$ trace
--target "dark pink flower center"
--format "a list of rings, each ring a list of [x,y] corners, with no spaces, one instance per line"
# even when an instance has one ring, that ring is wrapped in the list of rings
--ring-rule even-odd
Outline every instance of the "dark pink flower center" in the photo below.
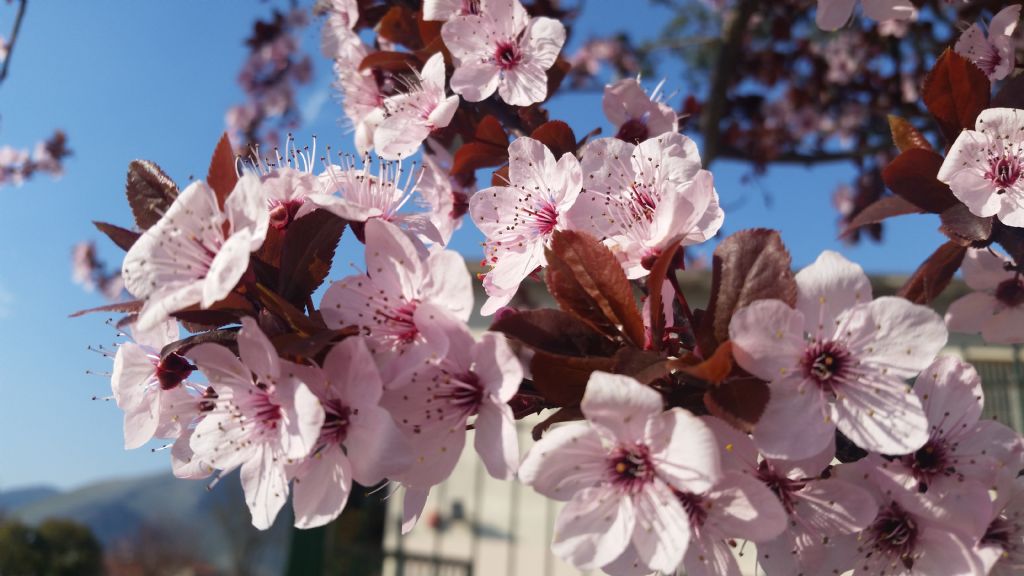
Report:
[[[468,414],[476,413],[483,400],[484,393],[482,384],[478,375],[471,370],[464,373],[452,376],[451,385],[443,396],[456,408],[464,411]]]
[[[907,569],[911,569],[914,561],[914,555],[918,534],[918,528],[915,520],[897,504],[893,503],[880,511],[872,525],[868,527],[865,531],[869,538],[869,546],[876,551],[880,552],[891,558],[900,559]]]
[[[162,390],[168,390],[173,389],[190,376],[195,367],[190,364],[188,360],[176,353],[172,353],[160,360],[156,367],[156,375]]]
[[[249,407],[253,419],[261,429],[276,429],[279,421],[282,419],[282,413],[281,406],[274,402],[269,392],[269,387],[261,383],[256,385],[262,392],[251,395],[251,403]]]
[[[495,62],[499,69],[506,71],[513,69],[522,61],[522,54],[517,43],[513,42],[500,42],[497,46],[494,57]]]
[[[1013,538],[1019,531],[1019,527],[1012,523],[1002,516],[997,516],[989,525],[980,542],[981,545],[997,545],[1005,551],[1009,551],[1017,547],[1019,538]]]
[[[608,468],[613,484],[630,493],[635,493],[654,480],[655,469],[651,460],[649,448],[641,443],[630,446],[620,446],[611,453],[608,460]]]
[[[757,475],[758,479],[762,482],[775,494],[782,504],[787,513],[792,514],[795,512],[795,501],[793,495],[807,485],[807,480],[793,480],[779,473],[770,465],[768,461],[762,461],[758,466]]]
[[[533,210],[527,209],[523,211],[532,218],[531,227],[535,234],[539,236],[547,236],[554,230],[558,222],[558,211],[554,204],[549,201],[542,201],[535,206]]]
[[[637,144],[648,139],[649,135],[649,130],[646,121],[641,118],[631,118],[620,126],[615,136],[616,138],[632,144]]]
[[[198,405],[199,412],[212,412],[216,407],[216,401],[219,397],[213,387],[208,386],[204,391],[202,395],[202,399]]]
[[[358,414],[358,410],[354,410],[345,405],[339,399],[330,399],[322,402],[325,413],[325,418],[324,423],[321,429],[320,440],[322,444],[326,445],[343,443],[347,436],[347,432],[353,415]]]
[[[852,361],[850,353],[842,344],[832,341],[827,342],[816,342],[807,348],[801,363],[805,376],[817,382],[823,389],[831,391],[837,380],[845,377]]]
[[[675,493],[681,505],[686,512],[692,529],[700,528],[706,520],[708,515],[708,503],[705,498],[697,494],[686,492],[677,492]]]
[[[469,209],[469,198],[467,194],[457,191],[453,191],[453,205],[448,216],[453,220],[458,219],[465,215]]]
[[[1024,281],[1019,277],[1015,277],[1002,282],[996,287],[995,296],[998,301],[1009,307],[1015,307],[1024,304]]]
[[[270,208],[270,225],[277,230],[282,230],[287,228],[290,223],[294,220],[296,214],[303,204],[303,200],[291,200],[283,202],[272,202]]]
[[[945,441],[940,438],[932,438],[924,446],[912,454],[907,455],[902,458],[905,464],[911,469],[914,476],[918,481],[918,491],[924,494],[928,489],[928,485],[932,479],[938,476],[956,474],[956,469],[952,465],[951,451]]]
[[[1004,155],[990,157],[989,164],[989,169],[986,177],[1000,189],[998,193],[1003,194],[1006,188],[1013,186],[1020,179],[1022,172],[1022,166],[1020,158],[1016,156]]]
[[[411,301],[392,309],[379,311],[377,315],[377,321],[383,333],[402,344],[411,343],[420,335],[414,320],[414,315],[419,301]]]
[[[642,182],[633,182],[630,188],[630,209],[633,216],[637,219],[644,219],[649,222],[653,222],[653,218],[658,202],[658,198],[646,183]]]

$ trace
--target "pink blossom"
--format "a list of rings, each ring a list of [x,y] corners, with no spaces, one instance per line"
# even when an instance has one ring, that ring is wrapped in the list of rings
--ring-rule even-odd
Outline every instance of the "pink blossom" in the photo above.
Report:
[[[423,157],[423,170],[419,180],[418,190],[427,210],[425,214],[417,214],[410,217],[408,221],[410,230],[419,231],[422,238],[429,240],[436,235],[437,242],[446,246],[455,230],[461,227],[464,215],[468,212],[470,199],[475,192],[475,188],[463,184],[458,177],[449,176],[453,158],[448,151],[438,144],[433,144],[427,139]]]
[[[407,174],[400,161],[378,161],[376,175],[371,173],[371,163],[368,156],[364,158],[361,168],[357,168],[354,158],[342,155],[340,164],[329,165],[318,177],[318,192],[307,197],[312,203],[352,222],[362,223],[372,219],[379,219],[408,227],[436,242],[441,240],[440,234],[428,218],[399,211],[409,205],[417,193],[422,171],[416,170],[414,164],[411,173]],[[362,233],[356,227],[357,235]]]
[[[690,540],[691,522],[677,492],[702,494],[712,489],[722,476],[714,434],[700,420],[679,407],[663,412],[660,394],[626,376],[595,372],[591,375],[581,406],[587,421],[570,423],[552,428],[533,446],[520,467],[519,478],[540,493],[556,500],[568,501],[556,520],[552,552],[577,568],[587,570],[610,565],[630,550],[636,551],[636,563],[652,571],[672,572],[682,561]]]
[[[480,10],[480,0],[424,0],[423,5],[423,19],[427,21],[446,21],[456,16],[466,15],[479,14]]]
[[[946,313],[946,324],[952,332],[981,333],[986,342],[1002,344],[1024,343],[1024,290],[1024,280],[1019,272],[1013,271],[1011,261],[1003,255],[991,249],[970,249],[963,260],[962,270],[966,283],[974,291],[953,302]]]
[[[1024,567],[1024,482],[1014,472],[1004,476],[997,491],[996,499],[993,504],[993,515],[984,534],[975,546],[975,554],[985,569],[985,573],[991,576],[1014,576],[1020,574]]]
[[[1021,110],[1009,108],[992,108],[980,112],[976,122],[976,130],[963,130],[954,142],[937,175],[938,180],[948,184],[954,194],[973,214],[983,217],[997,216],[1000,221],[1009,226],[1024,227],[1024,128],[1024,114]]]
[[[519,462],[519,450],[514,416],[508,403],[518,390],[523,377],[523,371],[518,358],[501,334],[487,332],[476,342],[465,323],[447,314],[439,314],[431,324],[424,326],[428,339],[447,339],[447,353],[438,361],[428,361],[391,384],[382,403],[395,418],[412,444],[415,458],[409,469],[393,477],[412,490],[426,490],[448,478],[462,453],[467,434],[466,429],[469,419],[475,415],[475,449],[490,475],[499,479],[508,479],[514,474]],[[403,531],[411,529],[421,509],[406,505],[405,516],[413,521],[405,523]]]
[[[729,330],[737,363],[751,373],[770,382],[771,397],[753,433],[759,449],[769,458],[802,459],[821,452],[833,438],[836,427],[859,447],[887,454],[905,454],[921,448],[928,439],[927,419],[920,400],[904,381],[928,366],[948,339],[944,324],[933,310],[896,297],[882,297],[872,301],[871,285],[861,268],[834,252],[824,251],[813,264],[797,273],[798,296],[795,310],[779,300],[761,300],[735,312]]]
[[[456,66],[450,82],[452,90],[470,102],[479,102],[489,97],[497,90],[503,100],[510,105],[525,106],[545,100],[547,96],[547,71],[554,64],[565,41],[565,29],[561,22],[547,17],[530,18],[518,0],[481,0],[480,13],[454,16],[443,25],[442,36],[445,44],[451,52]]]
[[[439,315],[447,313],[464,322],[469,318],[473,305],[471,278],[463,258],[455,252],[438,250],[428,255],[423,247],[395,226],[376,218],[366,224],[366,273],[349,276],[332,284],[323,297],[321,309],[325,322],[335,328],[352,325],[363,327],[368,336],[368,345],[386,372],[384,379],[388,382],[407,367],[418,366],[433,354],[444,355],[446,342],[426,338],[428,325],[438,321]]]
[[[705,422],[714,431],[719,443],[722,466],[731,473],[739,472],[753,477],[773,493],[772,500],[781,503],[785,527],[778,536],[757,541],[758,562],[770,574],[818,574],[820,565],[830,551],[832,538],[839,535],[856,533],[868,526],[875,517],[878,505],[871,495],[855,484],[826,475],[835,451],[832,443],[823,451],[805,460],[789,461],[760,458],[750,437],[715,418],[706,417]]]
[[[483,285],[489,297],[480,313],[488,316],[509,302],[518,289],[520,283],[536,269],[546,264],[544,250],[554,231],[567,228],[567,213],[579,196],[582,183],[582,175],[579,162],[572,154],[566,153],[556,162],[552,152],[539,141],[521,136],[510,145],[509,181],[507,186],[495,186],[480,191],[470,199],[470,214],[477,227],[487,238],[484,247],[486,264],[492,268],[484,278]]]
[[[253,172],[259,176],[269,212],[269,225],[278,230],[286,230],[293,221],[313,211],[317,207],[308,199],[312,195],[320,191],[321,182],[312,172],[315,164],[316,150],[316,141],[314,137],[312,148],[305,146],[300,150],[296,145],[293,137],[289,135],[286,140],[284,155],[280,153],[277,147],[274,148],[274,156],[262,158],[258,147],[253,150],[249,158],[240,160],[242,171]]]
[[[379,406],[383,388],[378,369],[362,337],[349,337],[333,347],[324,360],[322,370],[302,365],[303,380],[319,399],[325,413],[325,419],[313,452],[293,469],[295,525],[300,528],[310,528],[324,525],[337,517],[344,509],[354,481],[364,486],[372,486],[388,476],[403,470],[412,462],[409,446],[387,411]]]
[[[385,117],[384,102],[386,97],[373,71],[360,69],[360,64],[371,52],[353,32],[351,35],[343,35],[337,46],[333,48],[337,53],[333,54],[336,80],[334,84],[341,97],[343,110],[354,132],[355,144],[360,154],[365,154],[374,148],[373,138],[377,127]]]
[[[582,170],[587,176],[584,190],[570,213],[570,221],[602,238],[606,238],[631,279],[646,276],[653,262],[663,250],[681,241],[684,246],[701,243],[716,235],[724,220],[710,172],[702,169],[695,143],[691,139],[676,133],[669,133],[644,141],[638,146],[616,139],[599,139],[587,146],[583,153]]]
[[[998,476],[1007,470],[1017,473],[1023,466],[1024,443],[1016,432],[1004,425],[993,420],[979,421],[984,403],[984,395],[979,375],[971,365],[951,356],[939,356],[917,379],[913,390],[921,399],[929,424],[929,441],[915,452],[893,461],[892,467],[912,477],[917,483],[917,493],[943,497],[954,491],[965,492],[972,485],[983,493],[979,500],[984,500],[988,487],[994,485]]]
[[[616,129],[616,138],[635,144],[662,134],[678,132],[678,116],[672,108],[661,101],[661,83],[649,96],[640,84],[638,79],[626,78],[605,86],[602,104],[604,114]]]
[[[958,520],[980,514],[988,514],[987,503],[979,510],[970,510],[962,503],[951,503],[951,508],[925,509],[917,505],[913,499],[915,492],[900,484],[899,476],[888,469],[888,463],[876,456],[870,456],[854,463],[837,466],[835,472],[838,477],[868,490],[880,505],[878,514],[870,525],[858,534],[836,538],[832,551],[825,559],[820,573],[842,573],[853,568],[855,576],[879,575],[908,576],[923,574],[941,576],[973,576],[984,573],[971,548],[976,537],[961,530]]]
[[[962,33],[955,46],[955,51],[977,65],[993,82],[1004,79],[1013,72],[1015,65],[1015,49],[1012,37],[1019,21],[1021,10],[1021,5],[1012,5],[1004,8],[993,17],[989,24],[987,37],[978,24],[973,24]]]
[[[211,343],[201,344],[190,350],[188,356],[200,369],[216,392],[213,405],[196,427],[190,441],[193,458],[225,473],[240,467],[242,484],[254,527],[268,529],[288,496],[287,466],[308,455],[315,446],[325,419],[325,412],[320,400],[305,383],[302,367],[279,358],[273,345],[263,333],[254,319],[245,317],[238,335],[239,358],[226,347]]]
[[[241,177],[228,197],[222,210],[212,189],[202,181],[195,182],[187,187],[158,222],[142,234],[125,256],[122,269],[125,286],[133,296],[146,300],[137,322],[140,330],[149,330],[173,313],[197,304],[206,309],[230,294],[248,268],[250,254],[262,245],[269,223],[269,212],[266,208],[266,199],[258,177],[253,174]]]
[[[878,21],[912,19],[916,18],[917,11],[909,0],[859,0],[865,17]],[[816,18],[819,28],[829,31],[834,31],[846,25],[851,19],[857,0],[818,0]]]
[[[459,96],[446,96],[445,68],[443,55],[437,52],[427,60],[422,69],[411,82],[406,92],[387,98],[384,103],[385,117],[377,127],[374,136],[375,148],[384,159],[395,160],[413,155],[432,131],[448,126],[459,104]]]
[[[115,356],[111,382],[113,396],[118,406],[124,413],[124,436],[126,449],[138,448],[153,438],[177,438],[198,412],[199,391],[203,389],[185,381],[195,369],[185,358],[173,352],[161,358],[161,349],[166,345],[179,339],[178,327],[175,321],[167,320],[146,331],[132,327],[133,341],[120,344]]]

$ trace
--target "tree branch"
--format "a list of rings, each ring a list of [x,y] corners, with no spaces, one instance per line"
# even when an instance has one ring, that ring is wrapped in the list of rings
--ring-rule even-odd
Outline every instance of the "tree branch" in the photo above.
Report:
[[[7,44],[7,53],[0,71],[0,84],[6,79],[15,43],[17,39],[21,25],[26,9],[28,0],[20,0],[18,11],[15,17],[13,28],[9,42]]]
[[[715,66],[712,72],[712,82],[701,118],[700,129],[704,142],[703,158],[705,167],[710,165],[718,155],[720,135],[719,124],[726,111],[728,89],[732,84],[742,52],[742,47],[750,20],[755,10],[756,1],[752,0],[740,0],[737,6],[725,20],[722,43]]]
[[[809,165],[839,161],[855,160],[895,148],[890,142],[876,146],[864,147],[842,152],[823,152],[811,153],[787,152],[764,160],[764,164],[796,164]],[[732,147],[720,148],[716,157],[721,158],[754,162],[755,160],[741,151]]]

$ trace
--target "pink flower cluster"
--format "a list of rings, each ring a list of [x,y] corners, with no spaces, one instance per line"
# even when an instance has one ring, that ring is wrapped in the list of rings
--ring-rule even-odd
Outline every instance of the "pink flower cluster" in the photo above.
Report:
[[[715,249],[710,303],[692,310],[675,276],[688,259],[683,247],[708,243],[721,231],[725,214],[694,140],[680,134],[680,115],[631,77],[605,87],[602,105],[615,137],[581,140],[540,106],[568,68],[560,57],[567,29],[542,5],[531,15],[518,0],[427,0],[419,13],[400,5],[361,14],[356,0],[321,0],[322,49],[332,60],[359,156],[297,148],[289,136],[283,155],[239,161],[219,145],[208,176],[179,191],[151,162],[136,166],[148,186],[128,193],[139,232],[109,226],[126,251],[121,278],[133,301],[116,305],[131,336],[113,357],[112,396],[124,414],[125,448],[168,439],[176,476],[205,479],[238,470],[254,526],[269,528],[291,495],[298,528],[322,526],[341,514],[354,487],[389,482],[403,497],[403,533],[415,527],[431,490],[451,475],[469,440],[491,477],[521,481],[564,505],[554,526],[553,553],[579,569],[618,574],[678,573],[739,575],[734,549],[745,540],[767,574],[1011,574],[1024,569],[1023,498],[1024,441],[1014,430],[981,417],[984,400],[979,375],[969,363],[941,354],[951,330],[980,333],[991,342],[1020,342],[1024,289],[1020,260],[955,243],[972,293],[953,304],[945,319],[921,303],[939,273],[920,272],[925,288],[910,283],[901,296],[876,297],[862,268],[830,250],[796,274],[778,234],[764,229],[736,233]],[[1017,108],[990,108],[977,115],[976,130],[962,130],[937,174],[961,218],[983,218],[1006,239],[1024,223],[1024,123]],[[473,279],[462,256],[446,247],[466,212],[484,237],[483,314],[496,316],[491,330],[475,335],[467,325],[474,310]],[[548,289],[562,309],[517,312],[506,308],[524,282],[546,268]],[[363,269],[325,284],[345,229],[363,244]],[[861,74],[856,41],[834,40],[832,80],[840,83]],[[560,409],[534,431],[539,439],[521,459],[515,418],[550,408]],[[848,21],[856,1],[820,1],[818,17],[834,28]],[[76,277],[97,284],[95,252],[85,245],[76,252]],[[906,16],[907,2],[862,1],[866,16]],[[1005,22],[984,38],[998,54],[1012,28]],[[497,166],[489,186],[474,193],[475,170]],[[293,44],[266,43],[269,63],[293,52]],[[852,115],[828,133],[854,133],[858,116]],[[381,36],[370,48],[357,30],[373,26]],[[859,193],[839,198],[852,215],[860,209]],[[394,22],[415,17],[415,35]],[[991,60],[975,38],[971,54]],[[794,106],[772,123],[801,116]],[[405,161],[424,147],[421,165]]]
[[[299,112],[295,100],[295,87],[310,82],[313,65],[309,56],[301,52],[297,33],[306,26],[308,17],[305,10],[296,8],[287,14],[276,11],[270,20],[256,20],[251,37],[246,42],[250,52],[238,76],[238,82],[247,97],[245,103],[230,107],[225,115],[225,127],[234,141],[243,143],[242,150],[254,148],[260,144],[279,140],[277,130],[292,128],[297,125]]]
[[[388,478],[406,487],[406,512],[410,529],[431,487],[448,478],[465,444],[467,422],[475,419],[477,449],[495,478],[508,478],[517,470],[519,457],[510,401],[523,377],[519,360],[501,335],[486,334],[476,342],[466,324],[473,304],[471,279],[462,257],[437,245],[429,251],[398,210],[412,192],[395,184],[400,169],[385,162],[377,176],[362,168],[329,165],[319,177],[287,161],[275,169],[260,165],[242,175],[222,206],[210,185],[197,180],[182,192],[158,222],[143,233],[125,257],[123,273],[127,290],[145,301],[132,325],[133,340],[118,347],[112,380],[115,401],[125,413],[125,447],[135,448],[154,438],[172,439],[175,474],[192,479],[239,469],[255,526],[269,528],[293,486],[297,527],[312,527],[327,523],[343,511],[353,480],[368,487]],[[284,232],[318,209],[339,213],[361,227],[366,246],[366,272],[334,282],[323,297],[320,313],[329,328],[359,327],[360,333],[332,346],[321,362],[297,363],[281,358],[258,319],[245,316],[233,347],[211,342],[172,352],[165,347],[180,338],[172,313],[206,308],[253,289],[250,254],[261,248],[271,229]],[[192,379],[201,372],[205,385]]]
[[[95,243],[90,241],[84,241],[75,245],[72,250],[72,281],[90,292],[99,291],[107,300],[117,300],[123,294],[124,285],[120,270],[110,271],[97,254]]]
[[[0,187],[9,184],[19,186],[27,180],[36,174],[45,173],[57,178],[63,175],[63,162],[72,153],[67,147],[66,137],[64,133],[58,130],[47,140],[38,142],[31,151],[7,146],[0,147]]]
[[[860,268],[828,251],[797,275],[799,292],[796,309],[776,300],[760,300],[738,311],[729,328],[737,362],[751,373],[770,382],[771,397],[751,437],[711,416],[699,418],[677,407],[664,411],[662,396],[628,377],[594,372],[581,405],[586,421],[555,426],[529,452],[519,470],[520,479],[548,497],[568,502],[557,519],[552,551],[574,566],[617,574],[669,573],[739,575],[732,548],[739,539],[756,545],[758,563],[767,574],[965,574],[1011,573],[1024,567],[1024,531],[1018,521],[1021,484],[1016,475],[1024,464],[1024,439],[998,422],[980,420],[983,398],[980,378],[972,366],[951,356],[935,356],[947,339],[942,320],[931,310],[891,296],[872,300],[870,286]],[[844,442],[852,442],[869,453],[855,462],[836,463],[836,428]]]

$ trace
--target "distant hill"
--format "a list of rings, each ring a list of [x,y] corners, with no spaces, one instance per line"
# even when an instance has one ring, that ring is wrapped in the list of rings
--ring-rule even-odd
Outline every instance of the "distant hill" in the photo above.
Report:
[[[33,486],[5,491],[0,491],[0,512],[8,512],[16,508],[28,505],[53,496],[59,494],[59,490],[51,487],[39,486]]]
[[[145,530],[155,528],[166,538],[173,538],[173,544],[193,551],[203,560],[226,571],[238,562],[232,557],[246,557],[252,563],[239,572],[256,576],[281,574],[287,554],[292,517],[290,509],[283,510],[274,526],[264,533],[252,528],[237,474],[224,477],[212,491],[207,489],[208,482],[182,480],[164,474],[146,477],[105,481],[66,492],[45,488],[32,488],[0,493],[0,510],[33,524],[52,518],[68,518],[88,525],[107,548],[130,541]]]

